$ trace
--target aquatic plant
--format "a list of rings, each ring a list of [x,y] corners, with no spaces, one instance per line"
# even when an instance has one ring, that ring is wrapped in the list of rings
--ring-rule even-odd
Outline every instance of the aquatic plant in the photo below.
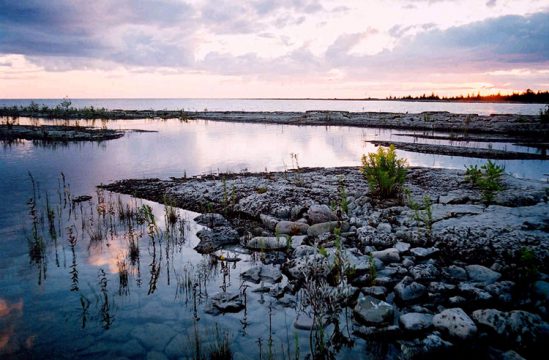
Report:
[[[465,176],[466,180],[470,182],[481,190],[482,198],[487,205],[493,202],[496,193],[504,189],[501,179],[505,169],[504,166],[497,165],[489,159],[488,161],[479,168],[475,165],[473,165],[466,167]]]
[[[401,194],[407,171],[407,164],[406,160],[397,158],[394,145],[391,145],[389,148],[379,147],[377,152],[362,156],[362,167],[361,171],[368,182],[371,191],[375,193],[383,199],[397,196]]]

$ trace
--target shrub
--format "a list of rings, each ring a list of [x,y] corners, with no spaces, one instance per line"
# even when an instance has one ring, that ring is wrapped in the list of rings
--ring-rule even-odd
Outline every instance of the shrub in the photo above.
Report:
[[[549,123],[549,104],[547,105],[546,105],[544,109],[540,109],[540,122],[543,123]]]
[[[362,172],[367,180],[371,190],[375,192],[382,198],[390,198],[401,194],[402,189],[405,179],[407,170],[406,169],[407,164],[405,159],[401,159],[397,158],[394,146],[393,144],[388,148],[379,147],[377,152],[362,156]]]
[[[504,166],[497,165],[490,160],[479,168],[475,165],[467,167],[465,174],[467,180],[480,189],[482,193],[482,197],[486,204],[488,204],[492,202],[497,191],[503,190],[503,186],[501,182],[501,177],[505,170]]]

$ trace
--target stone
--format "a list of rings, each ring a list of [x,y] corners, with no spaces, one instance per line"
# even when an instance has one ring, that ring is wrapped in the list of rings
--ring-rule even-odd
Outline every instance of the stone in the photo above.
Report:
[[[443,331],[452,337],[458,338],[462,340],[466,340],[476,335],[477,331],[477,327],[471,318],[460,308],[450,308],[452,309],[447,309],[438,314],[433,317],[433,325],[439,330]]]
[[[433,333],[422,339],[416,339],[412,341],[400,341],[401,349],[401,353],[398,359],[407,360],[429,358],[437,358],[436,355],[440,358],[445,358],[442,354],[453,347],[452,343],[444,340],[437,334]]]
[[[306,234],[309,227],[309,225],[304,223],[299,222],[285,221],[281,221],[277,223],[275,229],[275,233],[280,234],[295,235],[299,235]]]
[[[534,283],[534,288],[533,286],[534,293],[536,296],[542,300],[547,301],[545,302],[549,301],[549,282],[539,280]]]
[[[307,231],[307,235],[312,236],[318,236],[327,233],[331,233],[339,226],[342,232],[347,232],[350,227],[349,223],[344,221],[343,222],[335,221],[329,222],[317,223],[310,226]]]
[[[383,250],[379,251],[375,251],[371,253],[372,256],[381,260],[386,263],[399,262],[400,260],[399,252],[397,249],[393,248]]]
[[[307,235],[297,235],[295,236],[291,236],[290,241],[291,239],[291,248],[295,250],[297,247],[301,246],[306,239],[307,239]]]
[[[438,278],[440,274],[440,270],[432,264],[420,264],[412,267],[409,271],[413,278],[417,281],[422,281],[429,282],[434,280]]]
[[[212,229],[203,229],[197,232],[197,237],[201,240],[195,248],[196,251],[200,253],[209,253],[214,251],[225,245],[235,244],[239,242],[239,236],[237,231],[231,227],[227,226],[219,226]]]
[[[497,281],[501,276],[501,274],[488,268],[481,265],[469,265],[465,267],[470,280],[470,281],[487,285],[491,284]]]
[[[459,284],[458,288],[462,295],[466,296],[470,300],[486,302],[492,299],[492,295],[488,292],[484,290],[477,287],[476,284],[464,282]]]
[[[415,247],[415,248],[410,249],[410,253],[419,258],[427,258],[432,256],[438,253],[439,249],[434,247],[428,248],[419,247]]]
[[[337,221],[338,219],[337,217],[327,205],[313,205],[309,207],[307,212],[307,216],[309,220],[310,224],[316,224]]]
[[[525,358],[520,355],[516,352],[512,350],[509,350],[501,354],[501,359],[504,360],[526,360]]]
[[[507,304],[511,303],[513,300],[513,290],[515,286],[515,283],[511,281],[499,281],[485,287],[485,290],[491,294],[494,298],[502,303]]]
[[[360,322],[372,325],[378,325],[392,322],[394,315],[394,310],[393,306],[383,301],[370,296],[369,296],[359,298],[356,305],[353,310],[356,319]]]
[[[122,345],[118,347],[117,352],[124,356],[128,357],[129,358],[135,358],[140,356],[146,351],[136,339],[131,339]]]
[[[153,350],[153,351],[148,352],[146,356],[146,360],[168,360],[168,358],[162,352],[156,351]]]
[[[288,238],[284,235],[280,236],[274,236],[264,237],[262,236],[253,238],[246,243],[246,248],[253,250],[286,250],[289,244]]]
[[[274,283],[279,282],[282,278],[282,274],[280,270],[272,265],[261,265],[250,268],[242,273],[240,275],[242,279],[256,283],[263,281]]]
[[[464,304],[467,300],[467,299],[461,296],[453,296],[448,299],[448,300],[451,305],[456,306],[460,306]]]
[[[134,328],[131,332],[131,336],[136,339],[148,349],[153,349],[159,351],[163,351],[165,347],[169,342],[177,333],[169,326],[161,324],[150,323],[146,323]]]
[[[225,227],[227,226],[231,226],[231,225],[228,220],[225,219],[221,214],[215,213],[205,213],[198,216],[193,219],[198,224],[212,228],[221,226]]]
[[[353,332],[357,335],[365,339],[380,339],[384,341],[391,339],[398,338],[401,333],[400,329],[398,325],[385,325],[383,326],[359,326],[353,328]]]
[[[391,225],[389,223],[383,222],[381,223],[379,223],[377,227],[377,231],[384,233],[391,233],[392,229]]]
[[[461,267],[455,265],[451,265],[451,266],[446,267],[443,271],[446,277],[449,279],[457,281],[466,281],[468,278],[466,270]]]
[[[236,292],[237,293],[225,292],[219,292],[211,297],[211,302],[214,307],[223,313],[228,312],[232,313],[241,311],[244,307],[244,304],[241,298],[240,293]]]
[[[189,357],[193,354],[189,353],[194,349],[190,349],[187,345],[189,340],[187,335],[182,334],[178,334],[169,342],[164,351],[165,355],[169,358],[177,358],[189,356]]]
[[[454,291],[455,291],[456,287],[455,285],[442,282],[432,281],[434,282],[430,282],[428,287],[428,291],[432,293],[437,293],[441,294],[446,295]]]
[[[314,319],[310,314],[301,312],[297,316],[293,324],[296,329],[305,330],[314,330],[319,329],[321,324],[317,323],[315,323]]]
[[[421,331],[429,329],[432,325],[433,319],[433,315],[422,313],[408,313],[401,315],[399,319],[400,323],[405,330],[412,331]]]
[[[403,253],[408,252],[411,246],[410,244],[405,242],[400,242],[399,240],[394,246],[399,252],[399,253]]]
[[[274,231],[276,226],[279,221],[278,219],[272,216],[265,214],[260,214],[260,219],[265,228],[271,231]]]
[[[293,257],[296,258],[300,258],[305,256],[317,254],[318,253],[318,249],[312,246],[306,245],[301,245],[296,247],[293,253]]]
[[[411,277],[406,277],[394,287],[394,292],[398,299],[404,302],[414,301],[419,299],[425,295],[427,290],[425,286],[413,281]]]
[[[361,292],[365,295],[367,295],[379,298],[383,298],[386,296],[387,292],[387,288],[386,288],[382,286],[371,286],[369,287],[365,287],[361,289]]]

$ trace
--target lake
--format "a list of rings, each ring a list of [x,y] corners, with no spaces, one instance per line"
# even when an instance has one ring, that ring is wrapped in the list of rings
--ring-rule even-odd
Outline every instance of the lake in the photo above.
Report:
[[[87,358],[140,357],[144,353],[195,356],[227,339],[236,357],[253,359],[270,354],[276,359],[299,352],[302,357],[309,352],[309,331],[295,329],[293,323],[299,310],[264,293],[247,292],[246,310],[234,314],[212,315],[207,309],[208,297],[220,291],[242,291],[240,272],[260,262],[274,262],[267,254],[248,254],[235,246],[234,253],[243,260],[238,262],[214,261],[195,252],[197,224],[191,220],[198,214],[179,209],[176,223],[171,224],[164,219],[169,209],[162,205],[96,190],[97,185],[125,178],[176,177],[222,172],[278,170],[314,166],[359,166],[361,155],[376,150],[367,140],[413,141],[413,133],[387,129],[239,124],[206,121],[146,120],[110,121],[105,124],[114,129],[142,129],[156,132],[132,132],[120,139],[97,143],[45,144],[31,141],[3,142],[0,152],[0,203],[4,205],[0,220],[0,354],[20,357]],[[467,165],[485,163],[478,159],[399,152],[413,166],[441,167],[462,169]],[[505,166],[507,172],[523,177],[542,179],[549,173],[549,161],[514,160],[496,162]],[[490,143],[480,142],[460,145],[530,152],[537,150],[509,143]],[[343,347],[338,356],[342,358],[366,353],[367,343],[357,338],[350,348]],[[167,108],[185,105],[178,100],[162,100]],[[73,203],[71,199],[81,195],[91,195],[91,200]],[[152,231],[148,207],[156,220]],[[511,104],[491,104],[503,111],[502,106]],[[79,125],[90,125],[94,122],[79,121]],[[132,100],[121,100],[133,108]],[[31,123],[31,119],[21,119],[21,123]],[[431,142],[443,144],[442,139]]]

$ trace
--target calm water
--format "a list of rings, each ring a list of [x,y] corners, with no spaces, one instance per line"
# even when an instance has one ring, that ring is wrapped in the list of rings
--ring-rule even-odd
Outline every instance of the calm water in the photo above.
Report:
[[[509,113],[537,115],[545,105],[541,104],[476,103],[411,102],[393,101],[366,101],[324,100],[267,100],[255,99],[251,100],[245,99],[72,99],[72,106],[79,107],[89,106],[102,107],[109,109],[135,109],[142,110],[155,109],[201,111],[205,110],[214,111],[297,111],[301,112],[309,110],[332,110],[358,112],[400,112],[419,113],[425,111],[446,111],[454,113],[471,113],[483,115],[502,113]],[[31,101],[50,106],[57,106],[63,99],[0,99],[0,106],[29,105]]]
[[[140,259],[131,262],[128,245],[130,229],[119,218],[117,194],[96,194],[96,185],[126,178],[183,176],[222,171],[283,170],[295,166],[290,154],[296,154],[300,166],[358,166],[361,154],[376,150],[367,140],[413,141],[411,137],[394,135],[403,131],[338,127],[303,127],[194,121],[183,123],[176,120],[108,121],[107,126],[113,128],[155,130],[151,133],[130,133],[120,139],[105,142],[46,146],[27,141],[3,145],[0,151],[0,203],[4,205],[0,217],[0,355],[13,354],[20,357],[34,354],[54,358],[111,358],[117,356],[140,358],[144,353],[158,351],[170,354],[192,354],[197,337],[203,340],[205,348],[215,343],[216,323],[222,337],[226,335],[238,358],[258,358],[260,345],[265,357],[269,336],[279,358],[281,346],[295,350],[294,337],[298,338],[299,350],[302,356],[308,353],[309,332],[295,329],[292,325],[297,313],[295,308],[285,307],[268,295],[248,291],[246,312],[215,316],[205,312],[208,298],[223,288],[233,292],[241,289],[240,272],[261,260],[259,255],[241,254],[242,261],[235,264],[213,263],[192,250],[198,241],[194,235],[199,226],[191,220],[195,214],[179,210],[181,222],[171,231],[148,235],[146,224],[135,223],[131,231],[139,236]],[[484,162],[474,159],[399,152],[412,165],[458,168]],[[507,171],[525,177],[540,179],[549,172],[549,161],[503,161]],[[29,171],[37,182],[37,233],[43,238],[44,254],[39,258],[32,252],[33,226],[27,202],[34,195]],[[165,230],[163,206],[149,202],[141,202],[122,195],[120,203],[138,209],[144,204],[152,206],[161,232]],[[490,147],[519,151],[536,151],[511,144],[472,143],[459,145]],[[73,196],[88,194],[93,196],[92,200],[73,207],[63,201],[69,192]],[[340,357],[364,353],[366,344],[356,338],[354,348],[341,350]],[[56,236],[51,236],[46,199],[53,210]],[[200,286],[193,289],[183,286],[189,278]],[[94,240],[100,229],[102,234],[101,240]],[[66,187],[62,183],[61,172],[66,177]],[[71,244],[71,230],[76,240]]]

